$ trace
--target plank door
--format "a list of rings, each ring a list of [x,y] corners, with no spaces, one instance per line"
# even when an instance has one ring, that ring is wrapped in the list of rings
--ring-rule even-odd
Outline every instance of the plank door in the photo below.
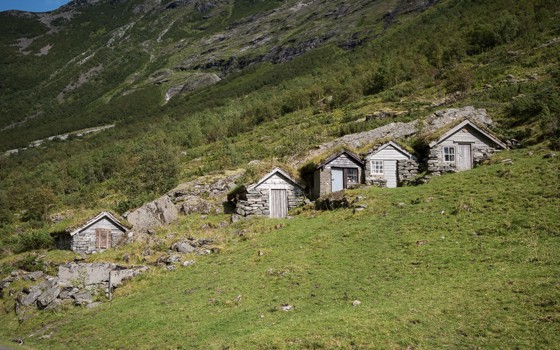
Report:
[[[387,160],[389,161],[384,161],[383,168],[384,166],[384,176],[387,182],[386,183],[386,187],[389,188],[396,188],[397,186],[397,161],[393,160]]]
[[[456,166],[459,171],[471,169],[472,165],[471,144],[458,144],[457,149],[457,159]]]
[[[288,210],[288,203],[287,190],[281,189],[271,189],[270,194],[270,218],[283,218],[287,216]]]
[[[331,169],[331,191],[333,192],[340,191],[344,189],[344,173],[343,169],[333,169],[335,168]]]
[[[112,245],[112,238],[111,229],[97,228],[95,229],[96,237],[96,248],[99,249],[107,249],[111,247]]]

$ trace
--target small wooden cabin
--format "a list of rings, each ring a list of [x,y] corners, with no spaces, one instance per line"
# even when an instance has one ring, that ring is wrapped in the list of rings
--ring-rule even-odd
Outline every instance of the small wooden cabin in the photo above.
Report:
[[[406,165],[408,168],[408,172],[418,169],[418,165],[416,161],[416,157],[391,140],[390,142],[383,144],[374,151],[366,156],[365,161],[365,183],[369,185],[377,185],[381,187],[396,188],[399,182],[398,179],[399,162],[401,163],[401,167]]]
[[[104,211],[93,218],[75,227],[70,227],[63,231],[55,232],[51,234],[55,239],[56,248],[71,250],[86,253],[99,252],[115,246],[117,244],[127,238],[128,230],[124,224],[111,213]]]
[[[240,190],[235,195],[236,214],[243,216],[268,216],[272,218],[282,218],[287,217],[289,210],[298,206],[305,202],[304,188],[300,185],[288,174],[280,168],[276,168],[260,179],[258,182]]]
[[[363,171],[364,165],[360,157],[347,150],[344,150],[331,156],[317,166],[314,173],[313,188],[312,194],[315,198],[329,193],[351,188],[363,183]]]
[[[439,174],[447,172],[456,172],[471,169],[475,165],[490,157],[495,152],[508,147],[495,136],[479,127],[467,119],[462,122],[445,133],[436,140],[429,144],[430,152],[428,162],[428,171],[435,174]]]

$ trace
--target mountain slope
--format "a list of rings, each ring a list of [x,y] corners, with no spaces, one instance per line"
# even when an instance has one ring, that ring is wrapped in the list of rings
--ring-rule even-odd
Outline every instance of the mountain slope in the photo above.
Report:
[[[53,313],[46,312],[18,323],[11,312],[0,315],[3,325],[0,335],[25,339],[26,344],[40,348],[87,348],[292,349],[349,349],[518,348],[545,349],[555,347],[559,340],[556,324],[560,316],[558,278],[559,219],[558,215],[557,176],[560,165],[558,158],[543,159],[543,152],[524,151],[504,152],[491,164],[467,172],[440,177],[423,186],[388,189],[371,188],[351,191],[349,197],[363,196],[359,203],[367,209],[353,213],[352,208],[323,213],[307,209],[287,221],[260,219],[240,222],[224,229],[200,229],[200,224],[223,217],[204,218],[194,215],[184,217],[177,225],[159,231],[149,246],[153,256],[143,257],[152,260],[163,254],[171,242],[191,235],[197,238],[212,237],[221,250],[218,255],[183,257],[197,260],[195,265],[170,272],[157,269],[117,291],[114,300],[92,310],[74,308]],[[99,261],[111,258],[120,261],[126,255],[140,262],[139,247],[127,246],[89,258]],[[284,303],[295,307],[287,313],[279,309]],[[512,160],[512,165],[500,161],[506,157]]]

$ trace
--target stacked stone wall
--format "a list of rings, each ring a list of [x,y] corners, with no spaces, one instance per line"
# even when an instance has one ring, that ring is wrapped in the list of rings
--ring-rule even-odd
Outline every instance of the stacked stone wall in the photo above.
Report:
[[[249,216],[266,216],[270,215],[269,198],[269,189],[263,189],[261,190],[254,190],[246,194],[246,200],[238,200],[236,207],[236,214],[246,217]],[[298,188],[294,188],[292,189],[287,189],[288,210],[292,209],[301,205],[305,202],[305,197],[303,192]]]
[[[430,150],[429,156],[427,164],[429,172],[434,175],[441,175],[447,173],[453,172],[457,172],[457,169],[455,163],[444,162],[441,147],[439,144],[438,146],[432,147]],[[491,157],[497,150],[493,147],[480,145],[475,147],[474,144],[471,150],[473,159],[473,166],[477,165],[481,163],[485,160]]]
[[[402,185],[402,184],[406,184],[414,182],[418,174],[419,170],[419,164],[416,160],[412,159],[407,159],[403,160],[398,160],[397,165],[397,169],[398,183]]]

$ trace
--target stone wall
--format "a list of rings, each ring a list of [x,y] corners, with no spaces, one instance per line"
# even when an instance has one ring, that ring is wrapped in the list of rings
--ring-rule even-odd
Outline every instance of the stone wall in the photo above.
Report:
[[[369,186],[386,187],[387,180],[385,179],[385,175],[383,174],[372,174],[372,169],[371,162],[370,160],[366,160],[365,165],[365,169],[364,173],[365,175],[365,184]]]
[[[236,205],[236,214],[246,217],[249,216],[266,216],[270,215],[269,202],[269,189],[256,189],[246,193],[245,198],[239,199]],[[287,189],[288,203],[288,210],[292,209],[303,204],[305,201],[304,193],[298,188],[293,188],[291,189]]]
[[[330,168],[319,169],[315,170],[314,178],[313,197],[316,198],[331,192],[331,172]]]
[[[416,178],[418,174],[419,170],[419,164],[416,160],[412,159],[407,159],[405,160],[398,160],[397,165],[397,170],[398,182],[400,185],[412,183]]]
[[[455,163],[444,162],[442,157],[442,145],[436,145],[430,149],[430,151],[427,165],[428,167],[428,171],[434,175],[441,175],[445,173],[453,172],[457,172],[457,169]],[[481,163],[485,160],[491,157],[497,150],[491,146],[483,145],[473,145],[471,150],[473,159],[473,167]]]

